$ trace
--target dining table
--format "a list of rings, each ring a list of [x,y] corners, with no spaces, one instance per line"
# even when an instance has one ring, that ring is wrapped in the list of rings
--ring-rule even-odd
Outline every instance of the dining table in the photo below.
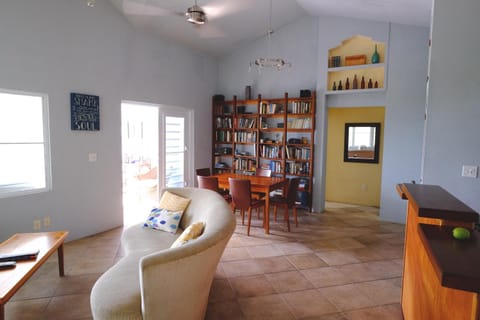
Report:
[[[225,173],[214,174],[218,179],[219,187],[227,189],[229,188],[229,178],[237,178],[246,179],[250,180],[252,192],[261,192],[266,194],[265,201],[265,209],[266,213],[264,219],[264,229],[266,234],[269,234],[269,223],[270,203],[270,199],[269,194],[273,191],[279,189],[284,189],[288,180],[283,177],[270,177],[250,175],[236,173],[224,172]]]

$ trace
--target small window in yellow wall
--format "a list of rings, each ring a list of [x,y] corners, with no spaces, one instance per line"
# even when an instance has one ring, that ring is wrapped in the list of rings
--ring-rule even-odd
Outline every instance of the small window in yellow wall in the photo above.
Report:
[[[344,162],[350,162],[379,163],[379,149],[380,145],[379,141],[380,137],[380,123],[346,123],[345,126],[344,151]]]

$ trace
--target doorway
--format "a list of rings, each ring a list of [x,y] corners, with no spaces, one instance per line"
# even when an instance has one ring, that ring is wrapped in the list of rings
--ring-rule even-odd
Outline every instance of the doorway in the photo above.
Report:
[[[325,200],[331,202],[376,207],[380,207],[380,195],[382,170],[383,136],[385,107],[330,107],[328,110],[328,118],[326,162]],[[379,152],[377,163],[346,162],[344,153],[345,131],[345,127],[346,123],[369,123],[371,122],[380,123]]]
[[[167,187],[181,187],[193,185],[191,172],[193,167],[193,139],[191,135],[193,131],[192,111],[183,108],[137,102],[124,101],[121,106],[122,128],[122,166],[124,221],[124,227],[143,221],[147,216],[152,208],[158,205],[160,189]]]

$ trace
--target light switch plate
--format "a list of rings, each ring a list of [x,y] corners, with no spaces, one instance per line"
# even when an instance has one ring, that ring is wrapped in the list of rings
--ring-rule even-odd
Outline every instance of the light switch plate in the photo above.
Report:
[[[97,154],[95,153],[89,153],[88,156],[88,161],[91,162],[96,162],[97,160]]]
[[[478,166],[468,165],[463,165],[462,168],[462,177],[477,178],[478,172]]]

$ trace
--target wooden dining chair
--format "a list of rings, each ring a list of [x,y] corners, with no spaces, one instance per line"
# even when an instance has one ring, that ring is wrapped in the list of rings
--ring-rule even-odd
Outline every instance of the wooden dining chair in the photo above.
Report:
[[[285,196],[275,196],[270,198],[270,203],[274,209],[274,221],[276,221],[278,207],[283,207],[285,211],[284,218],[287,222],[287,230],[290,231],[289,208],[293,208],[293,213],[295,224],[298,227],[297,210],[297,203],[296,205],[297,192],[301,178],[294,178],[289,180],[288,186],[287,188],[287,192]]]
[[[250,233],[252,209],[257,209],[263,207],[264,215],[264,220],[266,214],[265,210],[266,206],[265,204],[265,200],[261,199],[253,199],[251,192],[251,184],[250,180],[246,179],[233,178],[229,178],[229,184],[230,192],[232,199],[232,209],[235,214],[235,209],[239,209],[241,214],[242,220],[242,225],[244,225],[245,209],[248,213],[247,232],[248,237]]]
[[[196,175],[199,176],[209,176],[211,175],[211,171],[210,168],[200,168],[196,169]]]
[[[269,169],[260,168],[256,168],[255,170],[255,174],[256,176],[271,177],[272,175],[272,171]],[[266,194],[262,192],[253,192],[254,198],[259,199],[265,198]]]
[[[218,178],[214,176],[205,176],[197,175],[198,187],[201,188],[212,190],[222,195],[227,202],[231,202],[231,197],[229,193],[224,191],[219,188]]]

